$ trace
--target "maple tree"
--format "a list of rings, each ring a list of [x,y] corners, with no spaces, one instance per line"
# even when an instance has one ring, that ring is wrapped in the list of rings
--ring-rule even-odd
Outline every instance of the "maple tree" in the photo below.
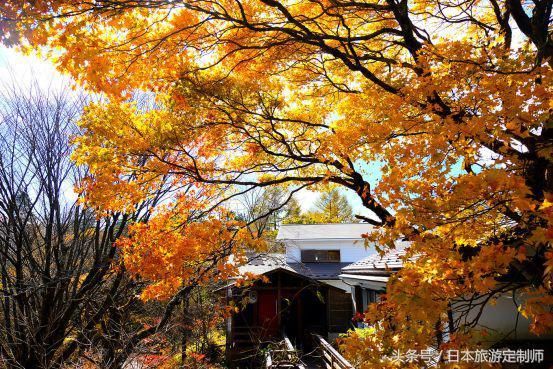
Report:
[[[531,329],[538,335],[552,330],[553,212],[553,123],[551,99],[553,56],[550,1],[494,0],[459,2],[445,0],[311,1],[262,0],[258,1],[111,1],[77,2],[60,0],[27,2],[12,0],[1,5],[3,42],[41,50],[86,88],[106,94],[110,102],[89,105],[81,123],[86,134],[78,140],[77,160],[91,166],[94,175],[84,188],[90,205],[106,210],[125,209],[148,195],[156,180],[167,175],[201,193],[201,197],[182,191],[175,206],[135,230],[138,237],[123,246],[137,271],[158,282],[151,295],[171,295],[182,281],[176,265],[164,262],[168,258],[178,263],[199,255],[185,251],[199,247],[178,231],[178,224],[196,209],[211,210],[251,188],[286,185],[292,193],[306,187],[320,189],[330,183],[354,190],[372,215],[363,219],[386,230],[366,237],[385,251],[400,237],[411,241],[407,256],[418,256],[390,281],[386,299],[372,307],[367,319],[377,327],[374,337],[350,337],[347,350],[377,362],[384,349],[427,347],[446,329],[450,334],[447,345],[464,345],[474,334],[474,321],[452,318],[457,302],[469,297],[469,310],[482,308],[502,294],[511,293],[519,297],[521,313],[531,321]],[[126,101],[136,89],[152,92],[156,97],[156,106],[145,111]],[[223,239],[231,239],[218,215],[205,223],[212,231],[193,225],[191,232],[208,238],[221,231]],[[382,179],[372,184],[365,163],[382,162]]]

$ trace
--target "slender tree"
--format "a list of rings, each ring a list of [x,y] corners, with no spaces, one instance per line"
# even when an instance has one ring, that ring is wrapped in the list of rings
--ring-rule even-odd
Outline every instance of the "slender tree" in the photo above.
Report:
[[[250,223],[250,228],[256,235],[260,237],[264,235],[270,238],[274,237],[279,225],[291,219],[297,218],[301,211],[297,200],[289,195],[285,190],[280,187],[275,186],[264,189],[258,188],[243,195],[240,200],[240,215],[246,222]]]
[[[345,196],[340,193],[338,189],[333,189],[327,192],[322,193],[315,203],[315,209],[314,215],[317,215],[317,218],[320,218],[320,222],[335,223],[353,222],[355,219],[352,208]]]
[[[117,242],[128,235],[128,224],[142,222],[149,218],[152,207],[171,187],[158,187],[151,198],[138,204],[132,213],[114,212],[101,215],[82,204],[78,188],[88,177],[88,168],[74,164],[70,157],[73,147],[71,141],[79,132],[76,122],[86,102],[86,96],[72,91],[68,86],[48,89],[42,87],[36,81],[28,85],[20,85],[13,79],[2,87],[0,95],[0,274],[1,278],[0,319],[0,356],[2,364],[9,368],[50,368],[71,367],[85,361],[102,368],[121,368],[131,359],[149,355],[152,348],[164,341],[155,335],[172,324],[173,305],[155,303],[145,304],[137,297],[147,286],[147,282],[132,278],[127,272]],[[183,291],[192,291],[192,286],[186,286]]]
[[[69,157],[72,149],[70,138],[78,133],[75,123],[85,102],[83,95],[71,93],[69,88],[58,90],[44,90],[34,83],[27,88],[11,83],[3,86],[0,99],[0,271],[2,280],[0,347],[3,362],[10,368],[52,368],[60,365],[60,358],[68,358],[79,349],[86,349],[86,330],[99,323],[109,309],[116,305],[120,290],[125,284],[124,271],[111,268],[116,255],[113,243],[123,233],[128,216],[118,214],[98,219],[93,212],[80,206],[73,188],[86,173],[71,162]]]

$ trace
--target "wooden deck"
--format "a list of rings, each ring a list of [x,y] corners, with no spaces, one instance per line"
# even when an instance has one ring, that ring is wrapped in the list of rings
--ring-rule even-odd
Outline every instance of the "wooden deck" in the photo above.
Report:
[[[284,336],[283,340],[273,349],[267,352],[265,363],[265,369],[347,369],[354,369],[354,367],[331,345],[320,335],[314,334],[313,336],[317,346],[317,350],[304,357],[300,357],[300,353],[292,344],[288,337]]]
[[[265,367],[267,369],[275,369],[279,368],[284,369],[307,369],[306,365],[303,362],[300,357],[299,353],[296,349],[292,344],[288,337],[284,336],[283,340],[279,343],[277,348],[268,351],[267,353]]]
[[[318,343],[320,354],[321,352],[321,358],[326,369],[355,369],[339,352],[322,337],[319,335],[314,335],[314,336]]]

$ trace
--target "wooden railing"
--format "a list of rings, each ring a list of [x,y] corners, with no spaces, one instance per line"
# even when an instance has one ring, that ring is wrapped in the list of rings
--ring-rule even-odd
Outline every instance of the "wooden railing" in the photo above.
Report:
[[[304,364],[301,361],[298,355],[297,351],[292,344],[288,337],[284,336],[283,340],[277,344],[275,348],[273,348],[267,351],[265,367],[268,369],[275,369],[279,368],[288,369],[306,369]]]
[[[320,335],[314,334],[314,338],[321,352],[321,357],[325,365],[326,369],[355,369],[339,352],[322,337]]]

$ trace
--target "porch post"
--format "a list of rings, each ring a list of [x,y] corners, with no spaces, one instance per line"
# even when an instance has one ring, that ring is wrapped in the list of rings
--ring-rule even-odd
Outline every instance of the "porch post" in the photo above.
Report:
[[[281,319],[281,273],[278,273],[277,280],[277,319],[279,330],[282,334],[283,329]]]

